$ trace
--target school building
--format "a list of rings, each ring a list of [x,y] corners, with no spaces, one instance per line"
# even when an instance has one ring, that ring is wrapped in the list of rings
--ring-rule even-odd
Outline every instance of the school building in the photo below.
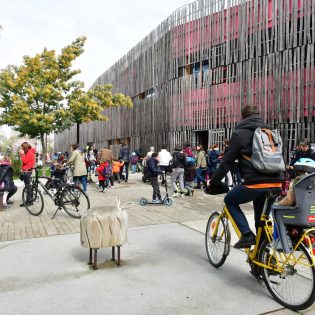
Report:
[[[94,84],[112,83],[114,92],[122,92],[132,97],[133,108],[112,108],[105,111],[109,118],[108,122],[94,122],[81,125],[80,134],[81,146],[92,142],[97,148],[116,145],[124,141],[132,150],[141,147],[148,150],[151,145],[160,150],[161,144],[166,143],[171,150],[178,144],[189,142],[193,145],[200,143],[206,147],[214,143],[222,143],[225,138],[229,138],[235,126],[240,120],[241,108],[247,104],[256,104],[265,120],[280,130],[285,144],[286,155],[295,146],[297,138],[305,137],[315,143],[315,57],[314,53],[315,31],[315,0],[199,0],[178,9],[99,77]],[[76,127],[55,136],[55,150],[60,151],[68,150],[70,144],[76,142]]]

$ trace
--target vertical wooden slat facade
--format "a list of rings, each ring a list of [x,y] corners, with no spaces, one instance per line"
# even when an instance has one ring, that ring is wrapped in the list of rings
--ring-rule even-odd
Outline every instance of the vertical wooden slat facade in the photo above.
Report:
[[[207,143],[219,142],[229,137],[240,118],[240,111],[243,106],[250,103],[257,105],[266,120],[280,129],[286,145],[286,152],[295,147],[298,137],[305,137],[315,142],[315,58],[314,53],[315,31],[315,0],[200,0],[178,9],[168,18],[95,81],[94,85],[108,83],[113,84],[114,92],[122,92],[131,96],[135,107],[131,109],[123,108],[105,110],[110,120],[105,123],[95,122],[82,125],[80,134],[82,145],[92,142],[98,147],[116,144],[120,141],[127,141],[132,149],[140,147],[148,149],[151,145],[159,149],[162,143],[167,143],[171,149],[178,143],[191,142],[196,143],[202,141],[201,136],[203,130]],[[67,150],[69,145],[75,141],[75,127],[55,137],[55,150]]]

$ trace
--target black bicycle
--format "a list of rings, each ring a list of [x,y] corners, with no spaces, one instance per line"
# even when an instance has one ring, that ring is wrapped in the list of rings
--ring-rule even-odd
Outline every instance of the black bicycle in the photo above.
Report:
[[[30,190],[28,193],[26,187],[23,188],[22,197],[23,203],[27,211],[32,215],[37,216],[41,214],[44,208],[44,200],[43,195],[39,187],[41,187],[45,195],[49,196],[54,202],[57,208],[52,218],[53,219],[59,210],[64,210],[70,216],[77,219],[81,218],[82,214],[90,208],[90,202],[88,197],[84,191],[81,188],[74,184],[69,184],[61,178],[51,178],[43,176],[39,176],[39,167],[35,167],[35,175],[32,179]],[[45,179],[48,181],[49,185],[41,183],[40,179]],[[31,194],[27,199],[27,193]]]

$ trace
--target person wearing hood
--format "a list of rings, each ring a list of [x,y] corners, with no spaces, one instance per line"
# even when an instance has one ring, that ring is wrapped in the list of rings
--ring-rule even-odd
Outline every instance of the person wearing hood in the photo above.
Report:
[[[31,177],[34,166],[35,168],[36,160],[36,153],[35,148],[31,148],[33,147],[27,142],[23,142],[21,146],[21,149],[19,153],[22,164],[21,173],[22,177],[21,178],[24,182],[26,189],[27,194],[26,199],[26,203],[29,204],[31,203]],[[24,207],[24,203],[23,203],[19,206]]]
[[[256,107],[248,105],[243,108],[241,113],[242,117],[242,121],[236,127],[232,135],[229,145],[225,151],[223,159],[211,179],[210,183],[210,187],[220,186],[221,181],[231,168],[237,159],[239,162],[239,168],[240,174],[243,180],[242,184],[235,187],[227,194],[224,200],[227,207],[242,235],[240,239],[234,246],[236,248],[247,248],[255,244],[255,235],[250,229],[248,222],[239,205],[253,201],[255,217],[255,225],[257,230],[265,200],[265,193],[272,188],[277,188],[281,189],[283,178],[283,172],[269,174],[259,172],[245,156],[252,156],[252,148],[253,138],[256,128],[264,128],[273,129],[263,121]],[[275,200],[270,200],[270,206]]]
[[[153,192],[152,203],[163,203],[159,187],[157,176],[162,173],[162,171],[159,167],[159,157],[158,153],[154,152],[153,152],[151,156],[148,160],[147,162],[148,170],[148,176],[150,179],[151,184],[153,189]]]

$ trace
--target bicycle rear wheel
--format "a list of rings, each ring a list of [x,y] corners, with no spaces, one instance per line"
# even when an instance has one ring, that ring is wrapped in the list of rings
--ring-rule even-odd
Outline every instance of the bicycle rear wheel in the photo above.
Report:
[[[292,310],[302,310],[312,305],[315,299],[315,288],[314,284],[315,278],[315,271],[310,253],[308,251],[304,245],[300,244],[294,252],[290,254],[276,251],[274,247],[269,243],[265,242],[261,247],[260,260],[263,264],[267,265],[273,269],[262,268],[262,275],[267,288],[276,301],[282,305]],[[276,269],[281,266],[280,270]]]
[[[210,217],[207,224],[205,236],[205,243],[208,257],[209,261],[213,266],[217,268],[223,265],[229,253],[230,249],[230,233],[227,225],[224,219],[221,217],[219,212],[213,212]]]
[[[74,218],[81,218],[82,214],[86,212],[90,207],[90,202],[88,197],[82,189],[76,186],[72,185],[68,185],[63,191],[61,197],[61,205],[65,211],[68,215]]]
[[[32,215],[37,216],[41,214],[44,208],[44,202],[43,197],[41,193],[38,188],[39,187],[32,186],[31,189],[31,194],[29,200],[27,197],[27,191],[25,186],[22,192],[22,198],[24,206],[28,212]]]

